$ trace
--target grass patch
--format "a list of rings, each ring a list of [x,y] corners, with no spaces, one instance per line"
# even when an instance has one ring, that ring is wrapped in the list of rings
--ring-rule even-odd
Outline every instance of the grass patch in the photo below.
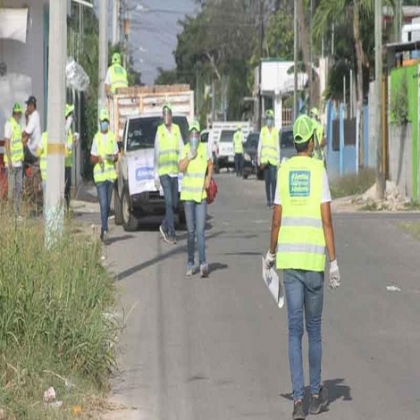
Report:
[[[0,215],[0,236],[2,240],[2,250],[0,254],[0,408],[4,413],[6,419],[32,420],[47,419],[69,419],[74,417],[71,412],[74,405],[82,405],[82,414],[88,405],[89,395],[98,395],[107,390],[107,381],[110,370],[115,366],[115,344],[120,328],[115,319],[103,315],[110,312],[114,304],[114,288],[110,277],[100,263],[101,245],[82,233],[65,234],[59,245],[48,251],[44,247],[43,225],[34,221],[18,224],[6,215]],[[59,401],[63,401],[63,406],[59,409],[44,407],[43,394],[50,386],[54,387]],[[74,228],[65,230],[74,233]]]
[[[358,175],[355,174],[347,175],[341,178],[335,180],[330,183],[330,188],[333,199],[338,198],[355,195],[362,194],[368,190],[375,182],[375,171],[372,169],[361,169]]]
[[[412,237],[417,240],[420,240],[420,222],[402,222],[397,225],[399,229],[408,234]]]

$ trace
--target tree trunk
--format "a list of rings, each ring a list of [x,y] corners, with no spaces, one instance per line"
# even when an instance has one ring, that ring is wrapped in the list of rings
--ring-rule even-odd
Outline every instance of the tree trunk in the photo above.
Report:
[[[296,0],[297,10],[297,16],[299,27],[300,33],[301,47],[304,60],[305,67],[308,78],[309,102],[309,108],[313,103],[313,75],[312,66],[310,62],[309,45],[309,39],[305,17],[304,9],[303,4],[303,0]]]
[[[362,167],[364,166],[364,143],[365,139],[363,137],[363,92],[364,88],[363,71],[363,66],[364,54],[362,42],[360,34],[360,4],[359,0],[354,0],[353,17],[353,29],[356,53],[357,69],[357,108],[359,116],[359,123],[357,128],[359,135],[359,150],[357,151],[359,154],[359,166]]]

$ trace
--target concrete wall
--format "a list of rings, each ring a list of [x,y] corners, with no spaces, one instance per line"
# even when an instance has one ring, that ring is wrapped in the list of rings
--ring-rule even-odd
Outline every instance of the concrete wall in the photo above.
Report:
[[[44,121],[44,97],[45,93],[44,78],[44,0],[39,0],[3,0],[2,5],[5,8],[12,7],[14,8],[25,7],[29,4],[29,17],[27,41],[25,45],[17,41],[5,39],[0,39],[0,62],[6,62],[8,71],[6,76],[0,78],[0,138],[3,138],[5,120],[10,117],[12,107],[14,102],[18,101],[22,103],[32,94],[36,96],[38,101],[38,109],[41,115],[41,121]]]
[[[412,138],[412,124],[407,124],[403,126],[399,126],[394,124],[390,124],[389,129],[389,141],[388,145],[389,159],[389,177],[391,181],[395,182],[400,192],[403,196],[410,197],[412,196],[413,183],[412,170],[412,147],[413,143]]]

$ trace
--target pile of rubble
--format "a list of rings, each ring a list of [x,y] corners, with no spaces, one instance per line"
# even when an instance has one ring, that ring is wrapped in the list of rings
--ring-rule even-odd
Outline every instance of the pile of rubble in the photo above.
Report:
[[[376,183],[368,190],[363,194],[354,198],[353,201],[355,204],[359,205],[361,210],[365,209],[370,210],[382,210],[395,211],[406,210],[409,203],[410,205],[410,199],[402,195],[395,183],[390,181],[386,181],[386,185],[384,197],[382,200],[378,199]]]

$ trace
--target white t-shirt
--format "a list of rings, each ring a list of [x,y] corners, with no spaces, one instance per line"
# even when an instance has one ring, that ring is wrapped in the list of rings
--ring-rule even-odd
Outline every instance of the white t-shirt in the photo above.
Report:
[[[330,191],[328,178],[326,170],[324,168],[322,179],[322,187],[321,204],[331,202],[332,200]],[[274,204],[279,205],[281,205],[281,200],[279,194],[279,188],[276,188],[276,190]]]
[[[97,141],[96,143],[95,139],[92,143],[91,151],[91,155],[97,157],[99,156]],[[106,150],[108,137],[107,135],[103,135],[102,138],[104,142],[104,146]],[[115,142],[113,152],[114,155],[118,154],[118,146],[117,142]]]
[[[41,129],[40,116],[37,110],[34,111],[29,117],[28,123],[24,131],[28,134],[29,138],[28,143],[28,148],[31,153],[35,156],[38,148],[40,146],[41,142],[42,133]]]
[[[108,68],[104,84],[109,86],[111,85],[111,81],[110,68]]]
[[[4,134],[5,132],[4,137],[10,141],[10,140],[12,137],[13,132],[12,127],[9,120],[5,123]],[[22,162],[16,162],[12,164],[13,166],[13,167],[17,168],[22,167]],[[6,150],[4,152],[6,155]]]

